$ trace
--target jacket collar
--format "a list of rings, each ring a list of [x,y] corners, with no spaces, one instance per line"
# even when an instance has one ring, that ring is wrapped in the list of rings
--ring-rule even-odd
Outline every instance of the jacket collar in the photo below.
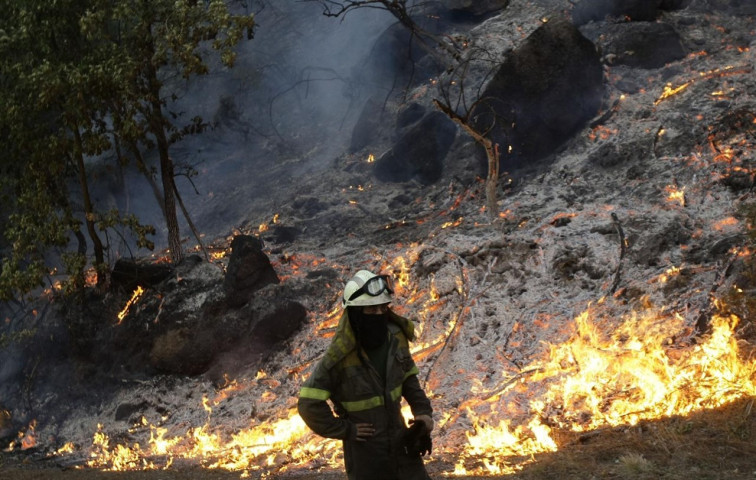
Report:
[[[345,308],[341,317],[334,337],[325,354],[325,367],[330,368],[341,360],[357,348],[357,341],[353,330],[349,321],[347,310]],[[407,339],[411,341],[415,339],[414,328],[414,324],[409,320],[389,310],[389,321],[398,327],[403,333]]]

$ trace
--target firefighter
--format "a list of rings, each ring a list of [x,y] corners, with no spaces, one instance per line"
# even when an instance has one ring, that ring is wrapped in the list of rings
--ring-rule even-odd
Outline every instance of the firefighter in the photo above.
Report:
[[[301,389],[298,401],[298,412],[305,422],[318,436],[343,440],[345,470],[349,480],[430,480],[421,457],[431,452],[430,433],[433,429],[432,407],[417,378],[419,372],[410,354],[408,340],[414,340],[414,326],[411,321],[394,313],[387,305],[392,301],[393,285],[390,277],[360,270],[345,284],[342,303],[344,310],[332,342]],[[400,410],[402,396],[407,402],[414,418],[406,425]]]

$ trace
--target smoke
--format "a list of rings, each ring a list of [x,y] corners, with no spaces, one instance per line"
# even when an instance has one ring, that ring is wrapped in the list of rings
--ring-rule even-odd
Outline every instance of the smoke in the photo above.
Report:
[[[229,70],[213,59],[209,74],[201,77],[169,80],[164,94],[176,92],[178,97],[166,106],[178,125],[188,124],[199,116],[205,127],[200,133],[186,136],[171,146],[171,156],[177,167],[177,185],[194,223],[208,242],[247,222],[257,223],[267,211],[294,199],[298,178],[323,170],[346,150],[353,127],[365,101],[379,86],[371,81],[378,76],[366,68],[376,40],[395,19],[387,12],[374,9],[355,10],[342,18],[325,17],[319,4],[292,0],[259,0],[248,5],[247,10],[255,12],[256,26],[253,39],[240,42],[235,66]],[[158,231],[154,239],[158,250],[166,246],[164,222],[152,188],[133,165],[120,172],[112,166],[93,196],[102,209],[115,207],[125,213],[134,213],[145,223],[153,224]],[[187,249],[196,244],[189,227],[179,210],[180,228]],[[136,254],[132,242],[121,240],[117,256]],[[147,152],[146,159],[159,172],[156,152]],[[114,158],[102,160],[109,165],[114,165]]]

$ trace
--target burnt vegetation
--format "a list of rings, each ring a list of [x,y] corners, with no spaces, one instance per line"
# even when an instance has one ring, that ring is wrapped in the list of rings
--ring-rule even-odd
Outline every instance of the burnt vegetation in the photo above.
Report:
[[[119,54],[138,15],[111,19],[110,2],[68,0],[34,11],[50,34],[29,37],[7,25],[30,20],[21,1],[1,15],[0,34],[3,67],[0,131],[7,154],[2,167],[0,314],[0,477],[109,478],[102,470],[125,470],[123,478],[238,478],[240,472],[279,478],[339,478],[334,446],[302,429],[292,409],[300,384],[335,332],[343,283],[357,268],[391,273],[397,282],[395,309],[414,320],[419,337],[412,351],[438,416],[429,470],[433,478],[658,478],[749,478],[753,477],[756,319],[756,119],[752,4],[733,0],[611,1],[514,0],[235,2],[200,2],[154,2],[153,30],[166,38],[131,37],[142,49]],[[109,48],[78,60],[103,34]],[[332,43],[338,25],[350,33]],[[137,62],[146,50],[154,62]],[[146,190],[130,190],[137,178]]]

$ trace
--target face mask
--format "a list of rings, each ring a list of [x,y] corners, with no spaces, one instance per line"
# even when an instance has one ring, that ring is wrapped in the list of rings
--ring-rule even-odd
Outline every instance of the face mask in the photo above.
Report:
[[[387,340],[388,332],[388,314],[363,314],[360,307],[350,307],[348,312],[351,325],[357,339],[361,346],[367,349],[374,349],[381,345]]]

